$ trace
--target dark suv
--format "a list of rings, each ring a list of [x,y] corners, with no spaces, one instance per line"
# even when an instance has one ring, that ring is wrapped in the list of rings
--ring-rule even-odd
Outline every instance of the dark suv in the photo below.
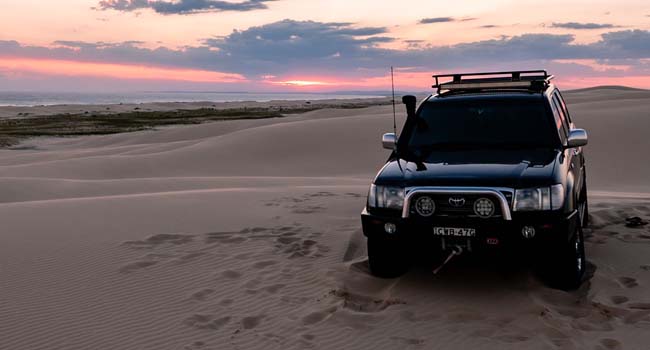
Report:
[[[588,211],[585,160],[582,148],[587,144],[587,132],[574,126],[559,90],[551,82],[552,76],[542,71],[528,71],[440,75],[434,76],[437,94],[427,97],[416,110],[416,99],[412,96],[403,96],[408,118],[398,139],[394,133],[384,134],[382,141],[384,147],[393,150],[391,156],[375,178],[370,188],[367,205],[362,214],[363,233],[367,238],[369,263],[372,274],[383,277],[395,277],[405,272],[416,253],[430,257],[444,258],[451,252],[468,252],[515,251],[534,258],[533,262],[547,283],[557,288],[570,289],[578,287],[584,274],[586,263],[582,228],[588,224]]]

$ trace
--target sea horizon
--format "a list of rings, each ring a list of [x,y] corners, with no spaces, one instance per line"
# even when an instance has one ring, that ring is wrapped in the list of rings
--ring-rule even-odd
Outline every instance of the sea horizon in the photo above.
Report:
[[[123,92],[54,92],[0,91],[0,106],[30,107],[35,106],[74,105],[132,104],[149,103],[194,102],[239,102],[243,101],[266,102],[274,100],[316,100],[339,99],[377,98],[386,97],[386,93],[376,91],[362,92],[319,92],[307,93],[285,92],[221,92],[199,91],[145,91]]]

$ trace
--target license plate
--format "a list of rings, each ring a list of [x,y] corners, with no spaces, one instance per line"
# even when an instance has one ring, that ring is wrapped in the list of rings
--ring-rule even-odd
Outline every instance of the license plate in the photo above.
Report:
[[[476,230],[472,228],[464,228],[442,227],[434,227],[433,231],[434,235],[441,236],[465,237],[476,237]]]

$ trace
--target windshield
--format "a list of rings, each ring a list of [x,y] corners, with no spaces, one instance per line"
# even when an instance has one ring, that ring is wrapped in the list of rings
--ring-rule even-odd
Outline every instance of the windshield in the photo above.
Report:
[[[460,100],[437,101],[433,103],[426,103],[421,110],[410,136],[408,145],[411,150],[446,148],[458,149],[477,148],[548,148],[555,147],[558,143],[558,136],[546,114],[542,99],[535,101],[524,99],[464,99]]]

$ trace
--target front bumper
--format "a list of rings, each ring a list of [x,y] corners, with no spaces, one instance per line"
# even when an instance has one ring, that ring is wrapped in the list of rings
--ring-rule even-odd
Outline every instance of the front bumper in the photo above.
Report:
[[[443,246],[443,240],[447,244],[462,241],[465,245],[468,240],[473,250],[508,249],[551,249],[569,241],[578,223],[578,216],[577,211],[568,214],[560,212],[517,213],[512,215],[512,220],[453,217],[434,217],[426,219],[415,217],[404,218],[397,215],[387,215],[383,213],[370,213],[365,208],[361,214],[363,234],[368,237],[378,236],[388,239],[412,244],[418,246],[438,247]],[[433,234],[433,227],[472,228],[476,230],[476,236],[471,238],[437,236]],[[522,233],[523,226],[531,226],[535,228],[535,235],[531,238],[525,238]],[[385,223],[393,223],[397,229],[394,233],[390,234],[385,231]]]

